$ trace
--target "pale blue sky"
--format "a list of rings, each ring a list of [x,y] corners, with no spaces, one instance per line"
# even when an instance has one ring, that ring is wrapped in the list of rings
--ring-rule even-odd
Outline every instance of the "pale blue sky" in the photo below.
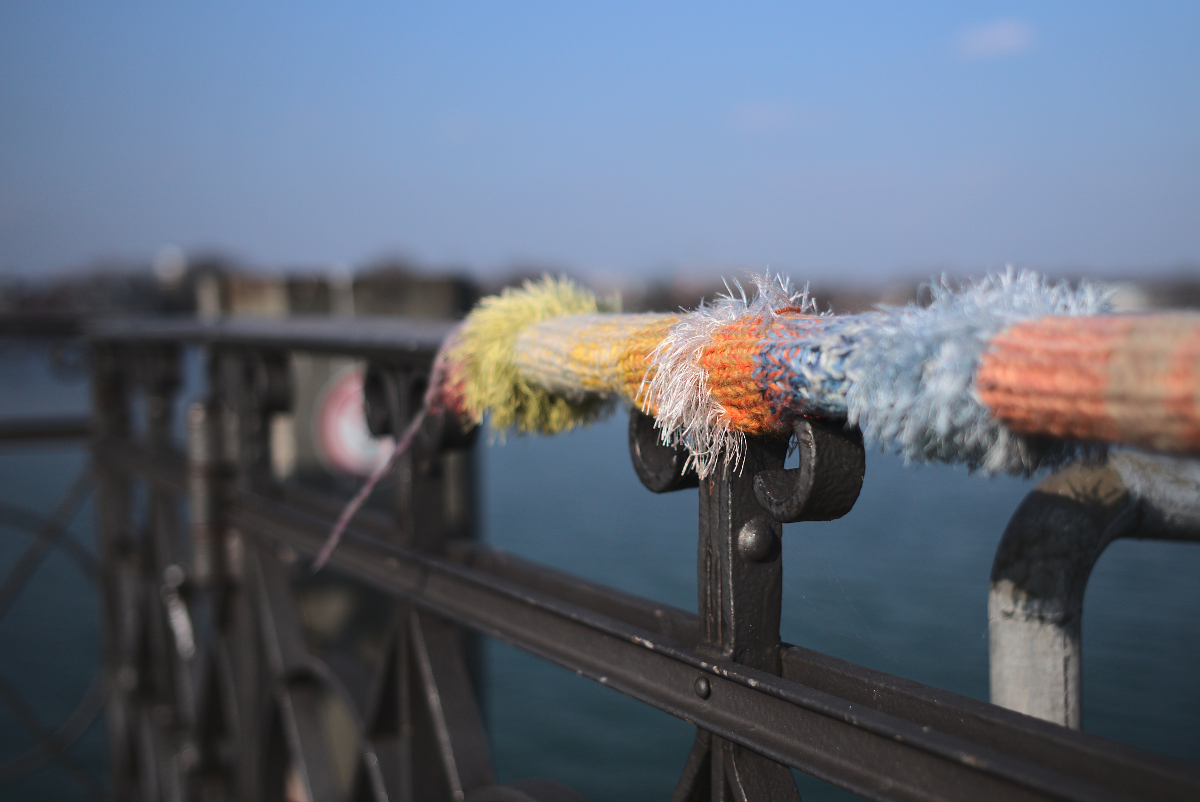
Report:
[[[384,255],[403,254],[431,267],[454,265],[491,273],[520,262],[626,275],[769,268],[803,278],[985,270],[1010,262],[1050,271],[1080,270],[1101,275],[1200,263],[1200,3],[1067,2],[1059,3],[461,3],[61,2],[14,0],[0,6],[0,274],[37,274],[79,267],[98,259],[148,259],[167,243],[228,254],[260,267],[359,265]]]

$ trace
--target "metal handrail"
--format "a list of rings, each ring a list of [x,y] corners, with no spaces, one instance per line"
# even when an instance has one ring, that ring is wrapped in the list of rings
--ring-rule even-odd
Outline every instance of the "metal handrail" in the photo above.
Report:
[[[138,344],[157,343],[187,343],[263,349],[282,349],[360,357],[431,356],[456,324],[454,320],[399,318],[342,318],[326,316],[279,318],[234,317],[207,321],[189,317],[97,320],[87,327],[88,335],[95,341]]]
[[[146,797],[198,783],[215,784],[239,799],[299,788],[311,798],[361,798],[568,799],[571,792],[546,786],[497,789],[459,637],[446,621],[514,644],[697,725],[699,731],[674,799],[778,799],[796,795],[787,765],[874,799],[1190,799],[1200,795],[1200,769],[779,641],[779,521],[837,518],[852,506],[861,478],[861,439],[808,421],[797,429],[801,468],[783,471],[784,442],[751,439],[744,472],[726,469],[700,483],[699,615],[665,606],[454,537],[441,517],[443,432],[432,426],[401,468],[394,516],[368,511],[358,516],[332,560],[332,570],[396,599],[382,666],[358,726],[351,781],[339,774],[336,751],[319,724],[322,694],[350,696],[304,645],[289,579],[320,548],[338,512],[339,500],[307,487],[298,494],[270,479],[264,418],[287,405],[286,365],[279,353],[293,349],[363,357],[394,386],[373,417],[395,432],[413,415],[412,395],[451,322],[325,320],[107,323],[92,330],[97,410],[93,451],[98,469],[111,672],[135,671],[138,683],[117,693],[109,716],[117,791],[140,784]],[[208,345],[213,391],[193,417],[192,453],[186,457],[169,445],[167,403],[178,383],[172,347],[184,341]],[[681,456],[654,443],[636,412],[631,422],[631,452],[637,472],[650,489],[666,491],[690,484]],[[175,617],[207,604],[219,624],[194,656],[185,655],[166,622],[168,597]],[[170,535],[168,508],[186,495],[193,505],[191,574]],[[150,530],[138,540],[129,533],[132,481],[146,482]],[[143,438],[131,435],[129,397],[135,385],[154,399]],[[161,665],[137,665],[133,645],[148,638]],[[154,703],[174,710],[166,726],[148,713]],[[148,588],[131,601],[128,585]]]

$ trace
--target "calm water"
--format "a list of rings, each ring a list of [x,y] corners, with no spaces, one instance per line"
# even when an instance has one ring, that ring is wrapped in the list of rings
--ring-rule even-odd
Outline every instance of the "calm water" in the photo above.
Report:
[[[788,525],[785,531],[784,638],[791,642],[978,698],[987,699],[986,588],[994,547],[1011,512],[1032,483],[970,476],[954,469],[905,467],[893,457],[870,455],[864,489],[856,508],[842,521]],[[623,416],[598,426],[556,438],[517,438],[483,449],[484,529],[490,543],[575,573],[685,608],[695,608],[696,490],[658,497],[641,488],[628,463]],[[1084,725],[1086,730],[1200,765],[1200,545],[1118,542],[1103,555],[1089,584],[1084,631]],[[692,741],[693,727],[503,644],[490,648],[488,714],[498,772],[503,782],[537,775],[569,783],[596,802],[604,800],[662,800],[668,797]],[[0,673],[49,727],[58,726],[86,689],[98,657],[96,597],[88,579],[62,554],[53,554],[0,624]],[[0,503],[47,512],[85,463],[79,448],[0,448]],[[38,354],[0,347],[0,415],[81,411],[87,394],[81,384],[64,384],[47,374]],[[79,786],[59,770],[45,770],[17,785],[0,787],[0,798],[84,799]],[[8,708],[0,704],[0,764],[33,745]],[[81,765],[103,776],[103,728],[95,727],[70,751]],[[6,573],[29,540],[27,531],[0,525],[0,573]],[[803,777],[801,788],[807,800],[844,798],[837,790]],[[79,540],[91,547],[90,509],[83,510],[72,527]]]

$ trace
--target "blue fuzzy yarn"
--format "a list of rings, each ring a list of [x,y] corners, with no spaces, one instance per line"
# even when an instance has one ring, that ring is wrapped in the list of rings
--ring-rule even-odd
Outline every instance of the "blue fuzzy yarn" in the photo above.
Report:
[[[1049,285],[1036,273],[1008,271],[956,292],[944,281],[931,287],[932,301],[928,306],[883,307],[864,314],[789,322],[786,316],[765,343],[755,375],[760,382],[785,392],[767,394],[782,415],[811,414],[844,419],[860,427],[867,443],[902,454],[908,461],[961,463],[984,472],[1025,475],[1100,451],[1100,446],[1014,434],[994,420],[975,392],[974,375],[992,337],[1021,320],[1053,315],[1089,315],[1109,311],[1106,295],[1098,286],[1084,283],[1075,289],[1064,283]]]

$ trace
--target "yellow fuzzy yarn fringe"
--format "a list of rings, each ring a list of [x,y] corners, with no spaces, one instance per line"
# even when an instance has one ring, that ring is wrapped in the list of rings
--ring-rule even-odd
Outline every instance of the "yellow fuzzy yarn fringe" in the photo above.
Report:
[[[518,432],[557,433],[594,421],[610,409],[611,399],[596,397],[570,399],[552,394],[528,381],[518,370],[516,348],[519,333],[532,325],[549,318],[603,312],[620,312],[620,299],[598,301],[593,293],[566,279],[545,276],[539,281],[528,281],[519,289],[508,288],[498,295],[483,299],[465,320],[458,341],[446,356],[463,366],[464,399],[467,410],[477,424],[481,422],[485,411],[490,412],[492,428],[499,433],[513,426]]]

